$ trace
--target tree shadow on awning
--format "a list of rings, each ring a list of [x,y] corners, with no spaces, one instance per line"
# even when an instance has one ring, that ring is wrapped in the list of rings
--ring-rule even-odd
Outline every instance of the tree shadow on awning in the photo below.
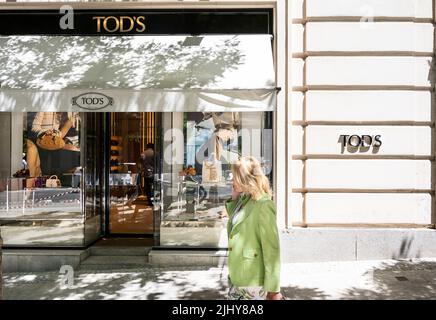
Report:
[[[94,89],[128,88],[133,89],[156,88],[160,89],[171,88],[213,88],[226,71],[237,69],[243,63],[244,57],[240,47],[240,41],[237,36],[219,37],[205,45],[190,45],[185,42],[186,37],[145,37],[125,36],[121,37],[35,36],[13,36],[0,38],[0,81],[3,89],[35,89],[46,90],[79,89],[83,88]]]

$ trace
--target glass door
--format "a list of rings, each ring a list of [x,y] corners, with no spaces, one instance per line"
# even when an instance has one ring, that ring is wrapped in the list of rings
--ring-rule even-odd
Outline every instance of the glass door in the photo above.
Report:
[[[156,126],[158,114],[150,112],[118,112],[109,114],[109,126],[109,195],[108,204],[109,216],[109,235],[154,235],[157,231],[154,206],[154,177],[156,169]]]

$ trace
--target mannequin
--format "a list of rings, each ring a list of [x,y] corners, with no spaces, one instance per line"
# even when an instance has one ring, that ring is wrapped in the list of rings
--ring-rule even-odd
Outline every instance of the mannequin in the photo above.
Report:
[[[214,155],[216,160],[220,161],[221,159],[223,147],[223,143],[230,141],[237,137],[237,129],[239,125],[240,121],[238,112],[204,112],[202,121],[212,118],[214,125],[215,129],[211,137],[212,147],[211,151]]]

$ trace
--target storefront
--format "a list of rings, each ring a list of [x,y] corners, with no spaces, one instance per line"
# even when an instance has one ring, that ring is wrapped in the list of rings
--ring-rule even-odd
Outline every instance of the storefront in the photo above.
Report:
[[[60,4],[28,3],[24,5],[2,4],[0,24],[0,104],[1,174],[0,223],[5,246],[40,247],[83,247],[104,236],[154,236],[161,247],[226,247],[222,202],[230,193],[229,163],[240,154],[253,154],[261,160],[273,187],[284,262],[424,257],[436,257],[435,163],[434,60],[435,5],[433,0],[388,0],[376,2],[367,0],[312,0],[242,1],[117,2],[69,4],[75,9],[74,28],[70,29],[66,11],[59,13]],[[12,177],[22,166],[23,151],[28,158],[36,134],[32,130],[37,112],[60,112],[59,121],[72,119],[67,148],[79,148],[74,157],[61,157],[60,166],[42,154],[41,170],[49,168],[61,181],[62,188],[37,188],[42,182]],[[138,168],[153,169],[153,177],[138,174]],[[79,171],[61,167],[79,163]]]
[[[0,156],[0,228],[5,247],[86,247],[100,238],[110,236],[153,237],[158,246],[226,248],[226,214],[222,203],[231,196],[231,177],[230,164],[241,155],[253,155],[259,159],[271,183],[275,186],[274,114],[277,103],[277,89],[274,56],[274,17],[272,8],[254,9],[192,9],[188,10],[124,9],[75,9],[71,20],[68,10],[0,10],[1,31],[0,42],[0,123],[2,152]]]

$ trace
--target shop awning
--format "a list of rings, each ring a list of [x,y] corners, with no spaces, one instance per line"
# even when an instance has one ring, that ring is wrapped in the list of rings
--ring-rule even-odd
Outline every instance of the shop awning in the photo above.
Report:
[[[270,35],[208,35],[204,36],[6,36],[0,37],[0,111],[101,111],[105,112],[126,111],[269,111],[274,110],[276,102],[276,86]]]

